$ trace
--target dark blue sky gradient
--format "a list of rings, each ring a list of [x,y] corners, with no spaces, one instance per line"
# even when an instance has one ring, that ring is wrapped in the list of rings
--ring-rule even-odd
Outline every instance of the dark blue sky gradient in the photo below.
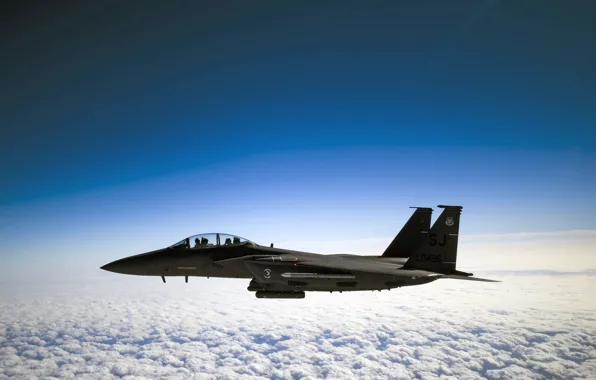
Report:
[[[338,2],[304,1],[115,2],[105,1],[25,5],[5,11],[1,44],[0,161],[0,205],[8,205],[105,188],[267,154],[319,149],[449,149],[456,152],[462,147],[502,149],[503,155],[496,158],[504,168],[517,166],[506,153],[507,149],[532,150],[548,155],[554,150],[575,155],[572,166],[562,169],[584,174],[577,186],[592,186],[596,182],[591,167],[596,146],[596,7],[592,1],[491,1],[371,1]],[[439,165],[421,156],[391,163],[417,168]]]

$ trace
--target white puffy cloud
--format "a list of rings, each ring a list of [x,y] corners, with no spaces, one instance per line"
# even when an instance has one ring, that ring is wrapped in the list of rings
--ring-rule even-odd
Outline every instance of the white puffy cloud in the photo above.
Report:
[[[104,379],[114,378],[281,379],[355,378],[432,379],[440,377],[454,379],[541,379],[593,378],[596,368],[596,302],[591,295],[596,283],[594,275],[558,275],[523,272],[517,275],[510,273],[499,276],[503,283],[491,284],[441,280],[427,285],[384,292],[348,293],[309,293],[304,300],[259,300],[245,290],[248,281],[219,279],[191,279],[188,285],[181,279],[170,279],[166,285],[156,278],[127,277],[106,273],[98,280],[47,283],[39,286],[11,283],[3,284],[0,301],[0,378],[59,378]]]

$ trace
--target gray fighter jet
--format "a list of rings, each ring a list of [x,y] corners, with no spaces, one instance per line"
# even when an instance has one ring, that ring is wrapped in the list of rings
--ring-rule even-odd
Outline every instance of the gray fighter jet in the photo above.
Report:
[[[497,281],[473,277],[472,273],[467,273],[456,270],[459,226],[462,206],[437,206],[443,210],[436,222],[430,227],[432,208],[418,207],[411,217],[381,256],[367,256],[343,254],[328,255],[297,251],[259,245],[246,239],[233,235],[218,233],[195,235],[166,248],[121,259],[105,265],[101,269],[117,273],[148,276],[160,276],[165,284],[166,277],[184,276],[187,283],[189,276],[237,278],[251,279],[248,290],[254,292],[257,298],[305,298],[305,291],[375,291],[429,283],[439,279],[453,279],[492,282]]]

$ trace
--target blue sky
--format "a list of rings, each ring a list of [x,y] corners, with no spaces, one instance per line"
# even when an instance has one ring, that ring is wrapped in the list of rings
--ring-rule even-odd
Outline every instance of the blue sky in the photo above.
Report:
[[[256,240],[355,239],[392,236],[407,218],[410,206],[450,203],[464,205],[464,232],[482,234],[596,228],[594,192],[596,181],[596,111],[595,29],[588,3],[562,7],[519,3],[461,2],[425,3],[382,2],[335,5],[306,2],[287,4],[195,3],[177,7],[157,3],[140,7],[132,3],[74,4],[67,8],[12,9],[1,51],[11,59],[3,62],[0,153],[0,253],[35,251],[38,241],[23,244],[32,235],[64,247],[76,234],[105,236],[116,240],[145,233],[160,237],[157,246],[199,232],[222,230]]]

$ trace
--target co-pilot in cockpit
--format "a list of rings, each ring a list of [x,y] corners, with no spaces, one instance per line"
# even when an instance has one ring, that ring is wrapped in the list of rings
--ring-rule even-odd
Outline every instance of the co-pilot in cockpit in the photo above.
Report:
[[[195,235],[185,239],[171,246],[173,248],[182,248],[191,249],[191,241],[194,242],[192,249],[200,249],[220,246],[223,239],[223,246],[231,246],[249,243],[253,243],[248,240],[234,235],[219,233],[210,233],[206,234]]]

